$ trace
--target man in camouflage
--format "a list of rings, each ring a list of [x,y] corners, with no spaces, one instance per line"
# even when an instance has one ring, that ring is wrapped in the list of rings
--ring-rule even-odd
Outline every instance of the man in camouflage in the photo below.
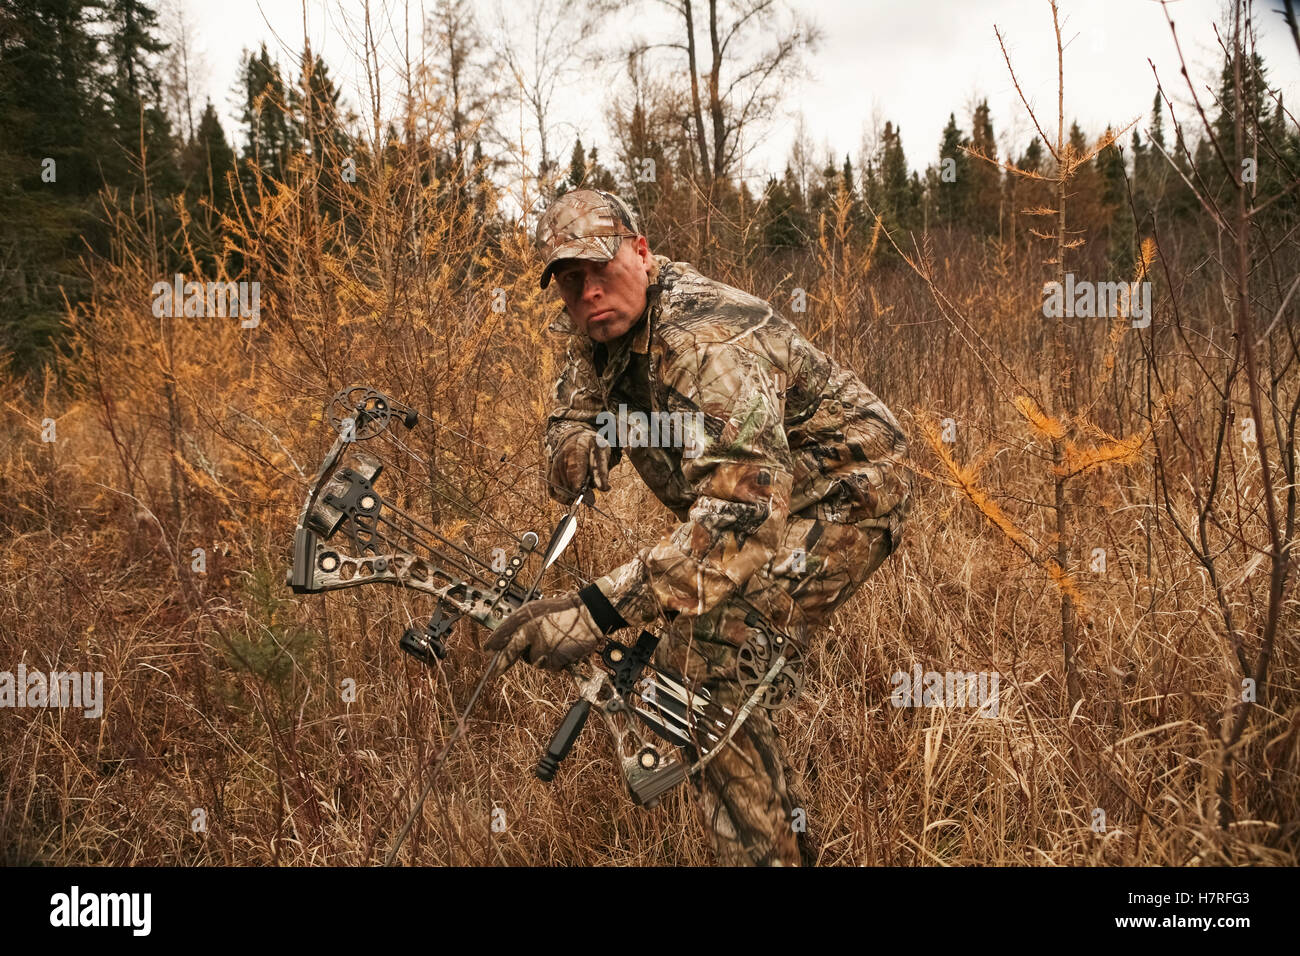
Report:
[[[586,483],[608,491],[608,471],[624,452],[650,489],[682,522],[674,531],[580,592],[530,603],[502,623],[487,646],[502,650],[499,671],[521,658],[539,666],[559,669],[597,649],[612,630],[665,621],[655,663],[700,684],[734,713],[744,701],[735,670],[738,651],[755,632],[745,620],[753,607],[799,644],[804,656],[817,650],[815,631],[897,547],[909,500],[905,438],[895,416],[855,375],[812,346],[790,322],[757,297],[703,276],[686,263],[651,254],[632,211],[612,193],[584,189],[566,194],[546,209],[536,231],[543,258],[542,288],[554,277],[566,309],[550,327],[567,338],[568,354],[546,433],[552,495],[568,504]],[[802,801],[792,795],[784,749],[769,713],[757,706],[728,745],[717,751],[696,781],[698,803],[721,864],[798,865],[802,853],[792,821]],[[611,449],[597,422],[622,405],[624,413],[676,413],[686,432],[677,448],[644,439]],[[812,862],[806,838],[801,862]]]

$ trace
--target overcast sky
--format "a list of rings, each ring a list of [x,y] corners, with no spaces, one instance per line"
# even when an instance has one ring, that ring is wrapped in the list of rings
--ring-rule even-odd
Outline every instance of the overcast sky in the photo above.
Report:
[[[1009,135],[1018,154],[1032,136],[1032,126],[1012,84],[993,29],[1001,29],[1020,84],[1047,130],[1055,130],[1057,69],[1050,8],[1046,0],[787,0],[787,7],[812,18],[825,34],[818,55],[809,59],[801,81],[787,86],[783,113],[773,117],[751,154],[746,173],[756,177],[785,168],[799,110],[819,161],[827,148],[840,164],[847,151],[857,165],[865,134],[888,119],[901,126],[908,163],[916,170],[935,160],[943,127],[951,111],[968,133],[973,103],[987,97],[1000,143]],[[1075,117],[1093,139],[1109,124],[1122,125],[1136,118],[1145,130],[1156,86],[1149,57],[1177,102],[1190,105],[1164,12],[1156,0],[1061,0],[1065,57],[1067,122]],[[313,49],[322,54],[354,109],[364,101],[360,47],[363,0],[169,0],[183,6],[195,35],[193,42],[202,61],[202,88],[214,100],[236,139],[234,89],[241,51],[266,42],[272,54],[295,69],[302,42],[304,5]],[[1220,56],[1212,27],[1223,0],[1174,0],[1168,6],[1194,77],[1203,84],[1216,74]],[[1279,0],[1263,0],[1256,5],[1261,55],[1290,109],[1300,107],[1300,56],[1278,12]],[[370,16],[386,60],[398,63],[404,41],[403,22],[411,23],[411,54],[418,53],[420,21],[432,4],[409,0],[374,0]],[[572,89],[555,112],[556,121],[570,123],[612,158],[601,97],[618,76]],[[675,26],[666,7],[649,1],[640,19],[625,18],[607,34],[615,43],[633,33],[659,37]],[[474,5],[481,19],[491,24],[496,0]],[[572,133],[566,128],[559,149],[565,159],[572,145]],[[527,8],[529,0],[511,0],[511,11]],[[388,70],[388,86],[396,92],[395,72]]]

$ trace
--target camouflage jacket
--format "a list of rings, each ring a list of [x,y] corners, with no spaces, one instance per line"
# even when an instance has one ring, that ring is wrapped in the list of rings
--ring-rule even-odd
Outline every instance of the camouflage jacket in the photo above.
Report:
[[[659,615],[704,615],[738,590],[770,558],[789,515],[850,524],[874,519],[891,529],[895,549],[909,500],[905,437],[894,415],[855,375],[812,346],[794,326],[762,300],[699,274],[690,264],[655,255],[657,267],[642,320],[625,335],[609,343],[594,343],[575,329],[563,311],[550,328],[568,335],[568,352],[547,424],[546,443],[549,458],[580,428],[625,438],[621,449],[659,499],[683,522],[675,531],[595,583],[629,624],[645,625]],[[621,410],[627,427],[609,427]]]

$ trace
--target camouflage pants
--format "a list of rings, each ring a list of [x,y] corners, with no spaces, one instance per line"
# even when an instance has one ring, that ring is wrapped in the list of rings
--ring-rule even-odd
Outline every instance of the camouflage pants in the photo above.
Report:
[[[791,777],[782,740],[768,712],[756,706],[730,742],[714,754],[696,781],[697,806],[721,865],[794,865],[815,863],[816,855],[807,832],[799,839],[794,811],[808,806]],[[875,571],[890,553],[889,535],[884,529],[793,517],[787,524],[781,545],[769,563],[749,580],[743,598],[799,642],[805,658],[818,650],[816,630]],[[706,686],[715,700],[735,712],[747,696],[733,677],[737,650],[754,632],[745,622],[746,611],[730,601],[693,621],[689,636],[669,630],[656,658],[660,664]]]

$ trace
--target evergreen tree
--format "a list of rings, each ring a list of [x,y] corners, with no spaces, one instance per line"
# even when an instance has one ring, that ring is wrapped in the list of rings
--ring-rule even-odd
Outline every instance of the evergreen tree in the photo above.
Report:
[[[1163,126],[1163,105],[1158,90],[1154,97],[1152,112],[1150,133],[1151,141],[1163,149],[1165,145],[1165,140]]]
[[[172,216],[166,210],[166,198],[181,190],[182,185],[177,163],[177,147],[164,108],[156,59],[168,46],[156,36],[159,29],[156,12],[140,0],[105,0],[103,21],[107,26],[108,95],[116,134],[116,149],[104,158],[106,179],[122,184],[137,194],[143,194],[146,181],[155,199],[156,210],[170,223]]]
[[[1163,197],[1165,203],[1175,217],[1182,217],[1200,207],[1186,181],[1194,178],[1193,161],[1192,157],[1196,151],[1195,144],[1187,144],[1180,127],[1174,126],[1174,144],[1170,154],[1177,172],[1166,171],[1166,186]]]
[[[215,274],[222,248],[220,218],[233,212],[234,201],[231,193],[230,178],[236,171],[235,155],[225,136],[213,105],[209,99],[201,115],[194,139],[187,144],[182,157],[182,172],[186,181],[184,192],[186,201],[191,213],[191,238],[206,275]]]
[[[861,185],[860,192],[865,207],[873,213],[879,214],[883,213],[883,194],[878,157],[867,157],[860,176]],[[874,229],[874,219],[868,223],[868,229]]]
[[[245,128],[246,141],[242,153],[243,158],[251,161],[267,175],[283,181],[295,144],[293,125],[290,120],[285,86],[278,65],[271,60],[264,43],[256,55],[245,52],[241,68],[242,93],[244,101],[240,119]],[[245,184],[251,186],[251,178]]]
[[[1274,157],[1277,169],[1277,176],[1283,185],[1300,180],[1300,131],[1290,122],[1279,90],[1275,107],[1267,128],[1268,150],[1270,155]],[[1289,195],[1278,201],[1279,210],[1289,210],[1293,216],[1300,212],[1300,196],[1293,190]]]
[[[600,163],[598,157],[598,147],[592,147],[589,157],[590,169],[588,173],[586,185],[590,188],[614,192],[618,192],[618,185],[612,172]]]
[[[882,137],[880,166],[881,206],[886,228],[893,232],[897,230],[904,232],[917,226],[918,198],[909,177],[909,172],[901,141],[901,129],[896,129],[891,122],[886,122]]]
[[[430,77],[438,91],[450,134],[450,155],[440,160],[441,180],[460,194],[460,201],[469,201],[471,192],[481,201],[484,170],[474,164],[474,156],[484,156],[480,144],[492,127],[492,107],[499,100],[495,74],[488,50],[488,45],[470,0],[436,0],[425,26],[425,42],[430,51]]]
[[[1216,157],[1208,158],[1203,166],[1198,162],[1197,167],[1220,198],[1230,196],[1235,187],[1232,181],[1240,179],[1251,198],[1251,203],[1281,195],[1281,199],[1262,210],[1263,220],[1273,223],[1290,220],[1290,215],[1300,207],[1300,200],[1293,189],[1300,167],[1288,157],[1288,123],[1279,119],[1280,108],[1274,113],[1268,93],[1267,71],[1259,54],[1255,52],[1241,62],[1242,82],[1242,122],[1240,154],[1236,140],[1235,119],[1237,106],[1236,73],[1232,57],[1226,58],[1221,74],[1218,113],[1213,121],[1213,127],[1220,149],[1231,167],[1231,181]]]
[[[638,101],[633,107],[630,119],[620,142],[622,165],[627,171],[629,197],[635,197],[635,204],[640,212],[648,213],[657,208],[665,191],[671,184],[670,164],[662,144],[654,131],[645,107]]]
[[[1132,141],[1134,154],[1133,173],[1135,202],[1143,222],[1162,206],[1170,181],[1169,161],[1165,155],[1168,151],[1164,134],[1163,107],[1159,92],[1154,95],[1149,131],[1149,139],[1144,143],[1135,128]]]
[[[1046,173],[1044,161],[1045,153],[1041,142],[1036,135],[1031,140],[1021,158],[1017,163],[1017,167],[1024,170],[1041,174]]]
[[[809,238],[807,216],[803,203],[803,198],[793,169],[787,164],[783,178],[770,177],[766,185],[762,214],[762,233],[765,246],[771,249],[796,248],[804,246]]]
[[[1052,185],[1049,181],[1013,175],[1005,176],[1008,185],[1008,219],[1016,244],[1028,245],[1034,240],[1029,230],[1034,229],[1044,233],[1043,223],[1045,218],[1042,211],[1052,209],[1056,203]],[[1044,176],[1050,175],[1046,152],[1040,139],[1036,135],[1030,141],[1024,152],[1015,164],[1018,169]]]
[[[1001,172],[997,164],[997,147],[987,101],[981,101],[974,111],[970,146],[972,151],[986,159],[971,159],[969,170],[969,187],[968,222],[976,234],[995,235],[999,231],[1001,186]]]
[[[6,174],[0,178],[0,299],[0,348],[19,369],[35,365],[61,328],[65,294],[74,305],[89,292],[77,260],[88,242],[93,249],[105,250],[108,242],[97,216],[96,194],[102,182],[98,164],[105,144],[114,135],[94,68],[102,58],[100,41],[92,30],[100,6],[89,0],[0,0],[0,163]]]
[[[850,220],[852,224],[854,233],[861,234],[863,230],[864,218],[861,202],[858,195],[854,171],[849,157],[846,153],[841,173],[841,183],[850,198]]]
[[[1132,266],[1136,256],[1135,228],[1128,196],[1125,162],[1117,143],[1112,143],[1097,154],[1094,164],[1101,189],[1100,203],[1103,217],[1102,234],[1110,271],[1122,277]],[[1107,136],[1113,131],[1108,127]]]
[[[233,205],[228,175],[235,170],[235,155],[225,136],[213,105],[209,99],[201,115],[194,141],[187,146],[188,169],[194,171],[186,191],[192,197],[205,196],[210,198],[214,207],[223,212],[228,212]]]
[[[971,187],[970,167],[971,159],[961,147],[971,145],[956,124],[955,114],[951,114],[948,123],[944,128],[940,151],[940,161],[937,173],[938,181],[935,196],[935,203],[938,220],[941,224],[952,225],[964,221],[968,212]]]
[[[1135,196],[1138,195],[1142,178],[1146,176],[1149,159],[1149,149],[1143,141],[1139,130],[1134,128],[1130,140],[1130,148],[1133,155],[1133,184]]]
[[[336,221],[343,215],[337,192],[343,181],[344,164],[352,155],[354,149],[345,124],[356,119],[343,111],[340,92],[336,89],[325,63],[318,55],[313,56],[308,43],[300,58],[302,72],[289,93],[289,121],[292,140],[304,153],[304,166],[317,181],[325,183],[327,188],[313,191],[314,214]]]
[[[586,156],[580,137],[576,141],[570,160],[568,178],[560,182],[557,188],[557,197],[563,195],[573,189],[582,188],[587,175]]]
[[[1250,55],[1242,64],[1242,84],[1244,155],[1254,154],[1255,128],[1265,118],[1267,110],[1266,94],[1267,84],[1266,72],[1261,56],[1257,52]],[[1230,156],[1235,153],[1234,140],[1234,120],[1237,97],[1233,57],[1227,56],[1221,70],[1218,100],[1219,110],[1213,122],[1214,133],[1225,156]]]
[[[318,55],[313,57],[309,46],[304,49],[299,83],[289,94],[291,138],[296,143],[301,143],[322,168],[335,173],[353,148],[344,125],[349,118],[344,116],[340,104],[340,92],[336,88],[325,63]]]
[[[818,223],[824,217],[832,214],[834,197],[839,191],[839,175],[832,159],[828,157],[826,165],[822,169],[817,180],[809,191],[807,202],[811,222]]]

